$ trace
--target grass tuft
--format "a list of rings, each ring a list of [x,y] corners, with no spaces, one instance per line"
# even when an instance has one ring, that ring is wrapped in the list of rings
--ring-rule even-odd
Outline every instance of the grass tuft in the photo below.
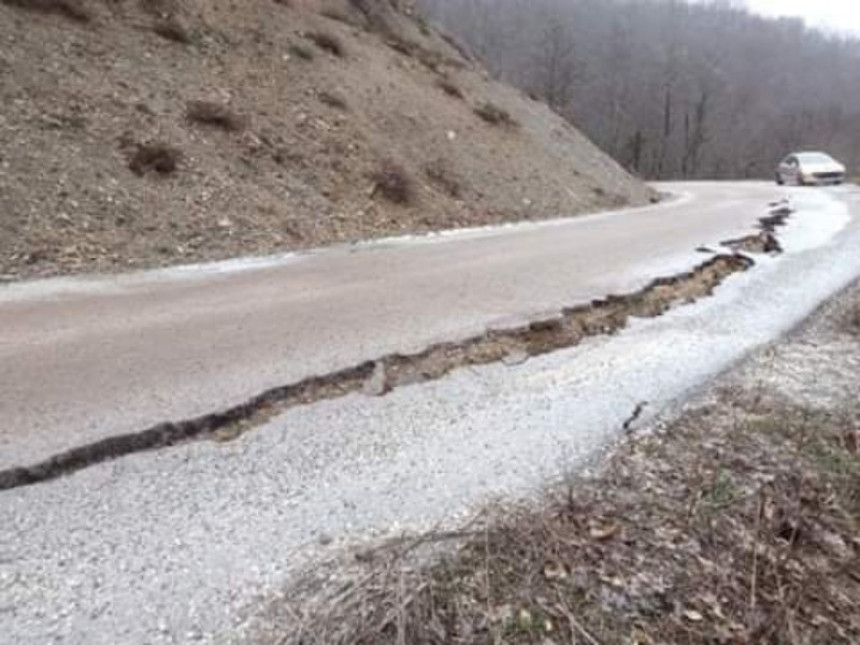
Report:
[[[170,16],[158,20],[152,25],[153,32],[165,39],[174,42],[187,45],[192,43],[192,38],[191,34],[185,26],[174,16]]]
[[[229,132],[237,132],[243,130],[246,122],[244,118],[236,114],[227,106],[222,104],[206,101],[192,101],[187,104],[186,113],[186,118],[191,122],[219,128]]]
[[[462,186],[459,180],[449,169],[446,163],[442,159],[438,159],[427,165],[425,169],[425,174],[431,182],[449,196],[455,199],[459,199],[462,195]]]
[[[449,96],[460,99],[464,99],[464,95],[461,89],[451,81],[447,79],[440,79],[437,83],[438,87]]]
[[[288,47],[288,52],[290,55],[302,60],[311,61],[315,58],[314,52],[310,49],[300,44],[292,43]]]
[[[320,91],[318,95],[319,100],[324,104],[335,109],[347,111],[348,105],[345,99],[339,95],[328,91]]]
[[[379,194],[390,202],[400,205],[409,205],[415,200],[415,192],[412,180],[404,168],[391,161],[386,161],[370,175],[375,185],[373,194]]]
[[[164,143],[154,142],[152,143],[138,144],[136,149],[129,161],[129,169],[140,177],[150,172],[154,172],[164,176],[175,172],[182,157],[181,151]]]
[[[341,58],[345,56],[345,50],[343,45],[339,38],[330,33],[317,31],[307,33],[306,37],[314,43],[319,48],[324,51],[328,52],[337,57]]]
[[[488,123],[495,126],[514,127],[518,125],[509,112],[501,108],[490,102],[486,102],[474,108],[475,114],[483,120]]]
[[[44,13],[50,13],[57,14],[78,22],[87,23],[93,19],[93,15],[82,0],[0,0],[4,3],[8,5],[28,10]]]

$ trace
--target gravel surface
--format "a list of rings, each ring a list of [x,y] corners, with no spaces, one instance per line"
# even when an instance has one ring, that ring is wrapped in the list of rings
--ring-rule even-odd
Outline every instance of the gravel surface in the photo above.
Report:
[[[638,402],[650,402],[644,422],[756,347],[791,329],[827,298],[860,275],[860,225],[844,216],[860,211],[856,194],[792,190],[798,211],[784,237],[787,253],[778,259],[760,258],[756,270],[729,279],[714,297],[654,320],[640,321],[616,337],[592,339],[578,347],[513,366],[498,365],[459,371],[443,381],[399,389],[385,397],[353,396],[290,411],[232,443],[199,443],[102,464],[53,483],[8,491],[0,495],[0,632],[13,643],[168,643],[241,641],[260,603],[283,588],[292,572],[348,543],[446,522],[452,523],[492,497],[526,495],[591,456],[610,441]]]

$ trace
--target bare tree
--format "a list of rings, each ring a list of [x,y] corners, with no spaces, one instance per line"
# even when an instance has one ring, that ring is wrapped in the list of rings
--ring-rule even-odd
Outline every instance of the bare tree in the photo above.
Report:
[[[419,9],[472,47],[487,63],[491,72],[543,97],[555,110],[574,121],[585,133],[622,163],[647,177],[767,177],[781,156],[796,148],[826,148],[852,165],[860,162],[860,42],[809,29],[798,19],[769,20],[749,13],[741,1],[686,2],[682,0],[418,0]]]

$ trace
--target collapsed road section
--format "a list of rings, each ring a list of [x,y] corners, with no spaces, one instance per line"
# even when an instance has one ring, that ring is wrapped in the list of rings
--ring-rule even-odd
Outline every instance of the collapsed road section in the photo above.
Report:
[[[209,439],[229,441],[287,409],[360,392],[381,396],[397,387],[439,379],[455,369],[504,361],[516,362],[576,345],[589,336],[614,333],[625,327],[630,319],[658,317],[671,308],[706,297],[730,275],[750,269],[756,262],[746,253],[775,253],[781,250],[775,235],[776,228],[785,224],[792,211],[785,203],[773,204],[771,215],[759,221],[760,233],[722,243],[733,253],[719,253],[688,272],[655,280],[638,292],[612,296],[584,305],[573,305],[554,316],[509,329],[489,330],[480,335],[460,341],[435,344],[421,352],[408,355],[392,354],[332,373],[269,389],[239,405],[188,420],[161,423],[139,432],[117,435],[65,451],[36,464],[0,470],[0,491],[35,484],[57,478],[96,464],[136,453],[169,447],[188,441]]]

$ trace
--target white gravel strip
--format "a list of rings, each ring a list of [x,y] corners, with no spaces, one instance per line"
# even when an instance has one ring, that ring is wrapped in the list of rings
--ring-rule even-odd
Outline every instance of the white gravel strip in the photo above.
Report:
[[[572,467],[607,443],[638,401],[648,401],[653,415],[757,346],[777,337],[860,274],[860,225],[847,219],[848,207],[860,214],[859,198],[847,191],[797,191],[798,212],[786,237],[788,254],[776,259],[761,259],[758,269],[730,279],[714,297],[654,320],[640,321],[616,337],[592,339],[581,346],[511,367],[497,365],[460,371],[439,382],[400,389],[383,398],[350,397],[292,410],[230,444],[201,443],[132,457],[94,467],[59,481],[0,493],[0,643],[72,643],[78,644],[239,642],[255,601],[283,587],[292,571],[307,564],[321,550],[380,533],[419,528],[461,516],[492,496],[524,494]]]

